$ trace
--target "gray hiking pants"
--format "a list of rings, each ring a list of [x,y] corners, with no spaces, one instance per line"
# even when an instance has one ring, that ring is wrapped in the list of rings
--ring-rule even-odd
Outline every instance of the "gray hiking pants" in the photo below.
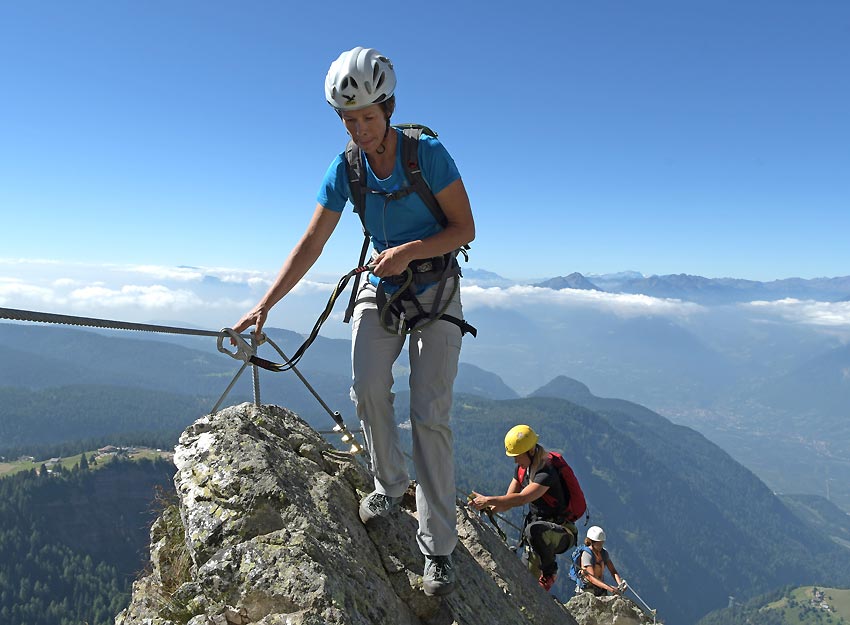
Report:
[[[417,483],[416,499],[419,522],[417,540],[420,550],[426,555],[449,555],[457,543],[455,502],[456,498],[453,451],[453,437],[449,422],[453,385],[457,372],[462,335],[459,327],[451,322],[439,320],[411,333],[408,343],[409,358],[410,418],[412,429],[413,457]],[[406,337],[388,333],[380,324],[373,286],[367,281],[360,290],[353,316],[352,362],[353,376],[351,396],[364,429],[375,477],[375,490],[393,497],[401,496],[408,487],[409,478],[394,416],[392,367],[404,346]],[[462,308],[458,289],[445,313],[462,319]],[[433,286],[417,297],[428,312],[438,290]],[[451,295],[454,278],[448,280],[443,295],[443,301]],[[415,307],[405,301],[405,306],[410,317],[416,314]]]

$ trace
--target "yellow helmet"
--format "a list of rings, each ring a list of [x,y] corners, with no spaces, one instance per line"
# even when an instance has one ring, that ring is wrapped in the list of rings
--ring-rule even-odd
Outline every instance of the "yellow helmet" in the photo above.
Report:
[[[517,425],[507,432],[505,439],[506,456],[518,456],[534,449],[538,440],[538,436],[530,426],[526,425]]]

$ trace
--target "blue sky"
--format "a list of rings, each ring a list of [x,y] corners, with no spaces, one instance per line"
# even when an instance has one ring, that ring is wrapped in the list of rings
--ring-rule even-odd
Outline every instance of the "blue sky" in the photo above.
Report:
[[[0,270],[8,280],[25,280],[20,260],[48,260],[54,279],[63,279],[63,266],[86,268],[86,279],[96,282],[100,265],[213,267],[274,274],[307,223],[324,170],[345,141],[343,128],[322,97],[327,66],[343,50],[359,44],[378,48],[394,61],[399,79],[396,121],[418,121],[435,128],[457,161],[470,194],[479,231],[470,265],[516,279],[634,270],[649,274],[681,273],[761,279],[850,275],[850,4],[844,1],[659,1],[431,3],[419,7],[381,3],[190,2],[9,2],[0,4],[0,208],[4,229]],[[313,274],[337,277],[355,264],[361,236],[356,218],[348,214]]]

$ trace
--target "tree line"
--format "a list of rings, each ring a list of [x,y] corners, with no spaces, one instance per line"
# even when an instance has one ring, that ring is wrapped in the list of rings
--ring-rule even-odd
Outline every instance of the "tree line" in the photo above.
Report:
[[[172,489],[173,465],[163,460],[116,460],[94,472],[85,461],[71,470],[58,469],[50,474],[33,470],[0,479],[0,622],[21,625],[108,625],[129,600],[132,581],[143,566],[147,551],[149,526],[155,512],[152,505],[156,488]]]

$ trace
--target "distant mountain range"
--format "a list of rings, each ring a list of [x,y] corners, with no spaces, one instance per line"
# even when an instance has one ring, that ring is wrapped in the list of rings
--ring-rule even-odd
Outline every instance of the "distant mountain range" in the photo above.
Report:
[[[601,396],[626,398],[699,430],[753,470],[776,491],[824,494],[828,482],[833,501],[850,511],[850,467],[845,460],[850,452],[850,349],[850,327],[842,300],[850,297],[850,277],[780,280],[769,282],[683,275],[649,276],[631,271],[603,275],[571,273],[536,284],[571,292],[547,292],[543,289],[491,292],[472,291],[465,301],[465,317],[480,330],[477,338],[465,337],[456,391],[504,399],[528,394],[560,374],[581,380]],[[85,330],[67,336],[66,327],[0,324],[0,385],[45,389],[61,386],[117,385],[191,395],[211,407],[241,364],[216,352],[214,341],[193,337]],[[299,367],[320,392],[324,400],[351,422],[354,418],[350,400],[350,340],[318,337]],[[317,401],[294,376],[262,372],[261,400],[286,405],[318,424],[332,422]],[[504,288],[516,283],[489,271],[463,268],[467,283]],[[269,327],[268,334],[290,355],[303,340],[303,334]],[[782,302],[769,306],[751,306],[745,302],[792,298],[834,303],[823,306]],[[233,400],[253,397],[249,371],[230,392]],[[407,362],[403,355],[394,371],[399,393],[406,388]],[[279,356],[266,345],[259,354],[274,361]],[[329,323],[326,327],[344,337],[348,328]],[[214,280],[206,281],[206,288],[226,288]]]
[[[789,298],[825,301],[848,301],[850,297],[850,276],[827,278],[805,279],[793,278],[764,282],[732,278],[708,278],[687,274],[653,275],[647,277],[635,272],[627,272],[587,277],[575,272],[568,275],[551,278],[534,285],[558,290],[567,288],[591,290],[602,290],[614,293],[642,294],[662,298],[674,298],[704,304],[724,304]]]
[[[461,363],[453,415],[460,486],[504,493],[512,464],[502,453],[504,431],[518,422],[532,423],[548,446],[566,452],[590,500],[592,522],[607,526],[616,560],[642,595],[664,610],[671,622],[692,623],[707,611],[724,605],[729,594],[764,592],[782,584],[823,583],[821,576],[850,583],[850,557],[839,521],[841,512],[824,500],[794,499],[787,505],[733,457],[754,447],[743,426],[731,431],[739,438],[738,452],[732,456],[691,428],[677,425],[641,403],[603,397],[575,378],[558,374],[561,346],[581,347],[595,357],[582,365],[585,373],[610,367],[643,385],[658,375],[657,397],[663,397],[664,379],[669,393],[705,395],[716,385],[735,385],[736,377],[722,372],[729,358],[671,320],[648,317],[621,319],[589,312],[577,314],[557,327],[515,325],[523,316],[480,316],[481,328],[497,328],[499,340],[477,347],[492,352],[483,361],[511,368],[548,367],[550,371],[524,399],[488,366]],[[172,432],[209,410],[240,364],[217,352],[213,340],[97,332],[77,328],[0,324],[0,442],[19,446],[49,437],[55,442],[72,437],[92,438],[101,427],[116,435],[157,430]],[[350,341],[319,338],[305,357],[301,369],[320,395],[352,425],[356,423],[348,396]],[[818,455],[798,443],[806,427],[777,412],[759,426],[763,442],[785,454],[774,462],[777,471],[789,466],[820,486]],[[329,417],[293,374],[261,372],[261,401],[293,408],[318,428],[330,425]],[[304,339],[301,334],[269,328],[269,335],[289,354]],[[396,407],[402,418],[406,406],[404,357],[398,367]],[[251,386],[248,374],[234,390],[227,404],[250,399]],[[848,482],[835,462],[831,496],[846,494]],[[834,418],[819,425],[836,439],[845,436],[844,421]],[[789,506],[806,521],[804,532]],[[792,459],[811,466],[799,468]]]
[[[480,329],[478,339],[465,338],[455,392],[496,399],[514,399],[534,390],[560,374],[584,381],[599,396],[628,398],[700,431],[754,471],[777,492],[825,495],[828,484],[832,500],[850,511],[850,420],[850,349],[828,333],[799,324],[765,323],[733,309],[678,319],[651,315],[627,316],[596,308],[511,310],[481,307],[471,310],[466,317]],[[0,408],[0,448],[14,449],[33,442],[9,424],[32,418],[33,407],[49,405],[57,387],[68,387],[61,397],[97,397],[101,386],[125,387],[114,399],[117,406],[135,402],[148,407],[144,422],[103,429],[109,418],[108,401],[90,401],[101,424],[86,431],[86,440],[101,434],[141,434],[168,420],[173,433],[214,405],[241,364],[217,352],[213,339],[187,336],[133,333],[42,325],[0,323],[0,386],[19,399]],[[340,411],[347,423],[357,423],[350,400],[350,340],[319,337],[303,358],[300,369],[331,409]],[[294,375],[261,371],[261,401],[288,406],[320,428],[333,423],[318,401]],[[267,328],[268,335],[288,354],[292,354],[305,336],[287,330]],[[254,396],[248,370],[230,392],[229,402],[247,401]],[[397,394],[406,392],[407,363],[403,355],[395,369]],[[164,414],[168,394],[184,396],[179,410]],[[49,428],[41,443],[61,442],[60,429]],[[259,354],[274,361],[280,357],[266,345]],[[404,409],[401,395],[395,404]]]

